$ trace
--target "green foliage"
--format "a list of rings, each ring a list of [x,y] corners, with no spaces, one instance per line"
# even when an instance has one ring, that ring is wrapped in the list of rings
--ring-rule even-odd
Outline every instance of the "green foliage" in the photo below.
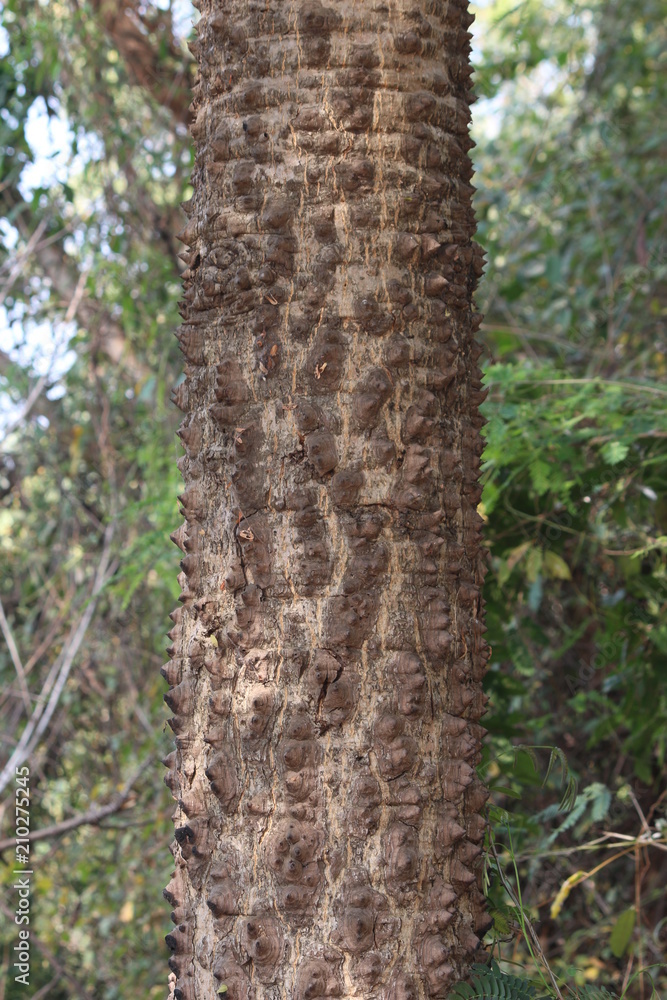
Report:
[[[0,469],[0,550],[4,566],[0,594],[35,695],[87,602],[107,524],[115,522],[112,561],[116,566],[59,703],[52,730],[31,762],[31,821],[35,828],[48,826],[109,802],[146,758],[156,761],[168,751],[161,676],[167,616],[174,603],[178,557],[167,536],[178,525],[177,415],[168,395],[183,366],[175,339],[180,291],[174,234],[181,227],[179,202],[186,197],[191,156],[185,130],[149,95],[135,86],[89,4],[47,4],[10,0],[0,10],[10,49],[0,59],[0,155],[3,182],[0,194],[4,239],[0,257],[1,330],[0,391],[3,418],[8,407],[26,399],[56,347],[56,360],[28,418],[3,442]],[[168,879],[172,800],[153,765],[136,781],[129,809],[108,818],[101,828],[83,826],[52,842],[35,845],[35,899],[31,932],[89,995],[110,1000],[129,995],[163,996],[167,912],[160,891]],[[26,192],[25,165],[45,158],[28,143],[31,116],[41,107],[51,123],[67,122],[59,172]],[[3,731],[8,746],[17,739],[22,723],[14,666],[0,642]],[[53,979],[53,970],[35,949],[30,984],[36,994]],[[75,313],[76,327],[62,325],[80,280],[83,293]],[[74,995],[72,984],[62,980],[48,992],[56,1000]],[[15,936],[9,924],[0,932],[3,954],[10,955]],[[1,884],[11,887],[11,859],[5,852],[0,865]],[[18,1000],[25,990],[8,975],[5,1000]],[[3,836],[11,832],[5,815]]]
[[[667,418],[665,414],[665,178],[666,29],[660,0],[591,0],[584,4],[494,1],[478,8],[475,121],[478,236],[490,260],[480,291],[488,396],[483,511],[490,554],[485,593],[491,658],[487,680],[490,739],[481,769],[493,794],[487,871],[493,947],[499,961],[455,996],[530,997],[545,990],[500,972],[507,960],[524,965],[536,982],[546,974],[540,947],[557,980],[581,1000],[611,1000],[628,975],[664,945],[659,874],[651,867],[665,838],[664,798],[667,730]],[[28,417],[2,443],[0,462],[0,595],[35,692],[67,640],[68,627],[87,603],[107,524],[116,523],[112,557],[116,565],[68,683],[53,728],[34,759],[33,824],[43,827],[110,800],[146,755],[161,756],[167,749],[160,669],[167,617],[175,598],[178,555],[167,539],[178,523],[177,415],[167,398],[183,367],[173,336],[180,292],[175,243],[193,155],[183,127],[166,104],[138,83],[91,5],[4,0],[0,14],[10,45],[0,56],[0,210],[1,214],[0,287],[6,313],[0,365],[1,419],[29,396],[57,340],[60,355]],[[138,781],[133,806],[97,829],[85,826],[35,850],[39,880],[34,932],[88,993],[103,1000],[164,994],[166,909],[160,896],[167,877],[171,800],[154,768]],[[67,123],[61,169],[25,189],[25,168],[44,159],[28,142],[31,118],[41,107],[47,123]],[[185,47],[171,30],[169,11],[145,3],[142,25],[174,83],[188,72]],[[24,724],[13,663],[0,643],[1,706],[9,740]],[[35,960],[35,992],[53,979],[49,962]],[[80,279],[85,292],[70,326],[63,323]],[[648,866],[636,898],[636,851]],[[48,995],[56,1000],[73,994],[61,981]],[[19,1000],[10,981],[5,1000]]]
[[[550,832],[543,842],[543,846],[547,847],[558,839],[561,835],[569,830],[575,829],[576,838],[579,842],[592,825],[600,825],[607,816],[612,800],[612,795],[608,788],[603,784],[596,782],[585,788],[575,797],[565,818],[556,826]],[[535,818],[539,822],[553,819],[563,810],[561,806],[550,806],[538,813]]]
[[[448,1000],[539,1000],[536,988],[533,984],[516,976],[503,973],[496,962],[492,962],[489,967],[477,964],[472,966],[468,981],[458,983],[448,996]]]
[[[578,988],[576,992],[577,1000],[617,1000],[617,996],[604,987],[594,984],[587,984]]]
[[[622,913],[617,919],[612,930],[609,940],[609,946],[615,958],[619,959],[623,957],[631,941],[636,921],[636,913],[633,907]]]
[[[554,364],[537,369],[528,361],[522,365],[494,364],[488,370],[490,388],[483,510],[488,520],[493,573],[487,584],[491,641],[497,657],[491,667],[490,688],[495,702],[510,705],[536,681],[559,675],[564,682],[555,697],[568,703],[591,749],[618,733],[637,777],[649,785],[664,763],[667,710],[665,660],[667,633],[663,613],[667,583],[665,557],[665,508],[661,500],[667,488],[665,391],[651,383],[563,377]],[[512,733],[512,712],[505,712],[490,724],[498,736]],[[556,741],[558,727],[544,731],[541,725],[529,735]],[[500,664],[514,664],[510,675]]]
[[[657,844],[661,842],[667,720],[666,558],[667,495],[665,361],[665,176],[658,151],[667,143],[667,130],[658,110],[667,98],[665,14],[659,1],[570,4],[498,1],[478,10],[477,88],[487,100],[475,118],[479,237],[490,261],[479,298],[488,350],[484,511],[491,564],[486,583],[488,638],[493,650],[487,681],[492,710],[485,721],[492,737],[483,772],[491,785],[497,858],[488,858],[495,946],[530,967],[544,967],[526,920],[538,928],[553,973],[579,995],[594,995],[599,976],[620,987],[621,959],[644,965],[660,926],[659,892],[644,881],[641,918],[627,916],[635,898],[633,853],[623,848],[642,834],[641,808]],[[535,761],[513,751],[517,744],[563,747],[570,771],[582,788],[576,802],[559,803],[553,781],[542,783],[544,749]],[[576,874],[613,858],[587,881]],[[655,847],[642,856],[651,867],[660,855]]]
[[[514,748],[514,771],[517,772],[521,754],[527,754],[536,773],[539,767],[538,759],[536,751],[548,749],[550,752],[545,775],[543,782],[543,786],[547,784],[550,777],[559,765],[561,773],[561,782],[563,789],[558,811],[570,812],[576,808],[577,802],[577,782],[569,767],[566,756],[560,747],[535,747],[521,744],[517,744]]]
[[[494,960],[487,966],[477,964],[472,966],[468,980],[457,983],[448,996],[448,1000],[544,1000],[548,997],[557,997],[556,989],[549,990],[546,995],[538,996],[538,989],[533,983],[523,978],[504,972]],[[574,1000],[619,1000],[618,996],[604,987],[594,984],[586,984],[571,991]]]

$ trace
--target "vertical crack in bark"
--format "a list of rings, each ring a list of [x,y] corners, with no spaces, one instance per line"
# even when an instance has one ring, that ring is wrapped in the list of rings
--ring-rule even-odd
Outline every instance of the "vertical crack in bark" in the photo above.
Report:
[[[297,1],[201,0],[192,132],[196,147],[192,200],[186,207],[183,321],[179,334],[187,378],[174,397],[182,411],[183,526],[173,536],[183,552],[180,607],[174,613],[167,678],[177,748],[165,761],[176,802],[175,875],[166,892],[173,909],[171,994],[181,1000],[210,999],[224,982],[232,1000],[305,1000],[328,997],[400,1000],[444,997],[474,956],[487,923],[479,881],[486,792],[477,775],[485,700],[480,686],[489,651],[483,637],[481,518],[477,513],[482,391],[472,294],[483,267],[471,209],[469,15],[463,0],[394,0],[381,7],[364,0]]]

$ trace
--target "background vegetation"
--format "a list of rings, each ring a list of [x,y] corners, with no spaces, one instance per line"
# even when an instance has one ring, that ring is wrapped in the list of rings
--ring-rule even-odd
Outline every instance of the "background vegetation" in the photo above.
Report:
[[[667,257],[664,228],[667,76],[664,7],[660,0],[494,0],[477,8],[475,133],[479,235],[491,261],[477,300],[485,320],[488,416],[484,505],[490,565],[486,595],[491,646],[489,740],[483,772],[493,788],[488,876],[495,924],[488,937],[503,968],[538,976],[544,954],[562,990],[594,985],[644,998],[665,984],[666,883],[667,573],[665,325]],[[153,762],[170,750],[161,676],[168,614],[177,599],[178,554],[166,538],[178,524],[178,414],[168,398],[182,368],[175,338],[180,291],[175,242],[192,162],[186,127],[192,63],[185,44],[194,13],[187,2],[104,5],[101,0],[6,0],[0,6],[0,348],[0,625],[16,644],[0,643],[1,763],[9,758],[31,718],[45,730],[30,743],[33,827],[51,827],[109,805],[107,817],[34,843],[33,997],[110,999],[164,996],[168,908],[160,896],[170,871],[171,799]],[[15,931],[9,918],[0,934],[0,957],[8,974],[0,984],[0,1000],[25,996],[10,974]],[[548,769],[552,746],[562,748],[579,793],[561,804],[560,767]],[[0,872],[1,906],[13,908],[11,851],[4,850]],[[12,835],[12,783],[4,791],[0,838]]]

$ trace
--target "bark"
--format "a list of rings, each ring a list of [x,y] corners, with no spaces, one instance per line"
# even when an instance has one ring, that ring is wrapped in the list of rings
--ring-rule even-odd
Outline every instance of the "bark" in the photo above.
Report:
[[[223,983],[234,1000],[336,997],[393,1000],[443,996],[468,966],[488,925],[479,883],[486,791],[476,775],[485,700],[480,686],[488,652],[483,636],[481,518],[477,513],[482,393],[471,295],[482,268],[481,250],[473,243],[469,148],[469,14],[462,0],[284,2],[202,0],[192,129],[197,153],[186,230],[186,291],[179,339],[188,365],[174,398],[186,415],[181,427],[184,525],[172,536],[183,551],[181,608],[174,612],[167,677],[177,749],[165,760],[176,807],[175,872],[165,893],[173,909],[171,995],[189,1000],[212,997]]]

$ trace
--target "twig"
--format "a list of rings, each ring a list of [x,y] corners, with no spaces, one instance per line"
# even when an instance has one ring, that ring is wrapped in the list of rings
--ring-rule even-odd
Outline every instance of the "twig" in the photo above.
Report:
[[[42,219],[38,224],[35,230],[30,237],[25,248],[17,257],[10,271],[6,282],[0,291],[0,304],[1,306],[22,269],[24,260],[31,254],[39,242],[42,235],[48,224],[48,219]]]
[[[25,727],[18,744],[0,774],[0,793],[13,778],[15,767],[20,766],[29,758],[42,734],[52,718],[74,661],[96,609],[99,594],[117,567],[116,563],[110,565],[111,546],[116,522],[111,521],[105,530],[102,555],[98,565],[88,603],[76,627],[72,629],[70,636],[61,653],[54,661],[31,717]]]
[[[521,903],[507,879],[500,863],[493,838],[490,837],[490,848],[496,863],[496,869],[504,888],[510,898],[518,908],[522,919],[522,928],[529,948],[532,952],[526,933],[526,928],[551,981],[556,995],[560,1000],[564,999],[557,981],[546,958],[537,934],[534,929],[531,922],[525,913]]]
[[[639,978],[639,991],[641,1000],[644,1000],[645,992],[645,987],[643,971],[643,940],[641,932],[641,885],[643,877],[640,873],[641,850],[637,845],[634,850],[635,871],[634,872],[634,901],[637,927],[639,931],[637,943],[637,954],[640,973]],[[633,794],[633,801],[644,823],[645,820],[636,800]]]
[[[57,616],[44,638],[26,661],[24,668],[27,677],[43,654],[51,647],[54,637],[63,623],[63,621],[66,617],[66,612]],[[71,591],[65,598],[66,603],[71,601]]]
[[[634,962],[634,952],[631,952],[624,976],[621,991],[621,996],[624,996],[627,988],[629,979],[632,969]]]
[[[50,376],[51,364],[55,355],[54,351],[48,371],[38,379],[17,415],[5,427],[2,440],[6,439],[27,417],[40,395]],[[69,323],[74,319],[85,290],[85,283],[89,272],[85,269],[81,273],[64,318],[64,323]]]
[[[0,599],[0,627],[11,656],[16,672],[23,702],[27,712],[29,713],[31,709],[30,697],[23,665],[11,630],[5,614],[1,598]]]
[[[120,792],[107,805],[93,808],[84,813],[48,827],[30,832],[26,839],[32,842],[60,837],[64,834],[85,825],[98,826],[103,819],[122,810],[130,795],[135,784],[154,759],[151,753],[142,763]],[[10,837],[0,840],[0,854],[9,848],[15,847],[15,838]]]
[[[64,317],[64,323],[69,323],[73,321],[76,315],[77,311],[85,290],[85,284],[89,273],[89,269],[84,269],[81,273]]]
[[[32,1000],[43,1000],[44,997],[46,997],[53,987],[57,985],[61,978],[59,974],[56,974],[56,976],[46,984],[33,996]]]
[[[667,390],[656,388],[658,387],[643,384],[625,381],[595,377],[568,378],[552,379],[526,379],[522,381],[526,384],[551,385],[582,384],[588,384],[611,385],[641,392],[645,392],[663,396],[667,396]]]
[[[644,833],[650,834],[650,829],[645,816],[637,799],[633,789],[630,787],[628,790],[633,805],[640,819]]]
[[[53,638],[60,628],[68,612],[69,608],[67,607],[54,621],[46,635],[24,664],[24,671],[27,679],[35,665],[41,658],[45,651],[52,647]],[[6,687],[0,696],[0,712],[10,695],[10,688]],[[71,601],[71,593],[68,593],[65,602],[68,606]],[[5,742],[12,742],[6,737],[0,737]],[[46,605],[44,605],[42,610],[44,614],[46,610]],[[3,998],[0,993],[0,1000]]]
[[[25,402],[17,414],[5,427],[2,442],[25,420],[41,393],[48,380],[48,372],[39,378],[31,390]]]
[[[142,707],[142,701],[133,679],[132,674],[124,658],[121,658],[121,665],[125,681],[129,690],[131,696],[132,710],[135,716],[148,735],[152,736],[154,732],[154,728],[151,724]]]
[[[500,323],[489,322],[481,324],[481,331],[491,334],[495,332],[508,333],[520,339],[538,340],[553,344],[565,350],[581,353],[582,349],[580,345],[549,335],[530,330],[523,327]],[[586,354],[590,353],[590,349],[583,349]]]
[[[608,843],[608,841],[620,841],[626,843],[630,846],[654,847],[660,850],[667,850],[667,845],[662,839],[655,839],[659,834],[651,832],[650,827],[647,832],[637,837],[618,833],[614,831],[604,831],[600,837],[586,843],[568,848],[550,850],[528,851],[516,856],[518,861],[536,858],[546,858],[562,856],[569,856],[580,853],[599,849],[618,850],[618,843]]]
[[[83,1000],[94,1000],[91,995],[58,961],[53,953],[35,935],[34,931],[31,928],[30,940],[46,959],[60,978],[67,980],[70,984],[77,995]],[[14,921],[14,913],[0,900],[0,909],[10,921]]]
[[[40,251],[61,240],[64,235],[72,231],[75,225],[81,221],[80,216],[74,216],[70,222],[50,236],[39,242],[31,247],[31,252],[38,254]],[[25,257],[28,256],[28,246],[18,253],[14,259],[9,261],[0,268],[0,273],[6,270],[10,271],[15,267],[18,262],[22,263]],[[25,227],[19,229],[25,236]],[[0,194],[4,187],[0,185]]]
[[[647,821],[650,822],[652,818],[654,813],[663,800],[667,794],[667,789],[665,789],[658,798],[653,804],[649,810],[648,814]]]

